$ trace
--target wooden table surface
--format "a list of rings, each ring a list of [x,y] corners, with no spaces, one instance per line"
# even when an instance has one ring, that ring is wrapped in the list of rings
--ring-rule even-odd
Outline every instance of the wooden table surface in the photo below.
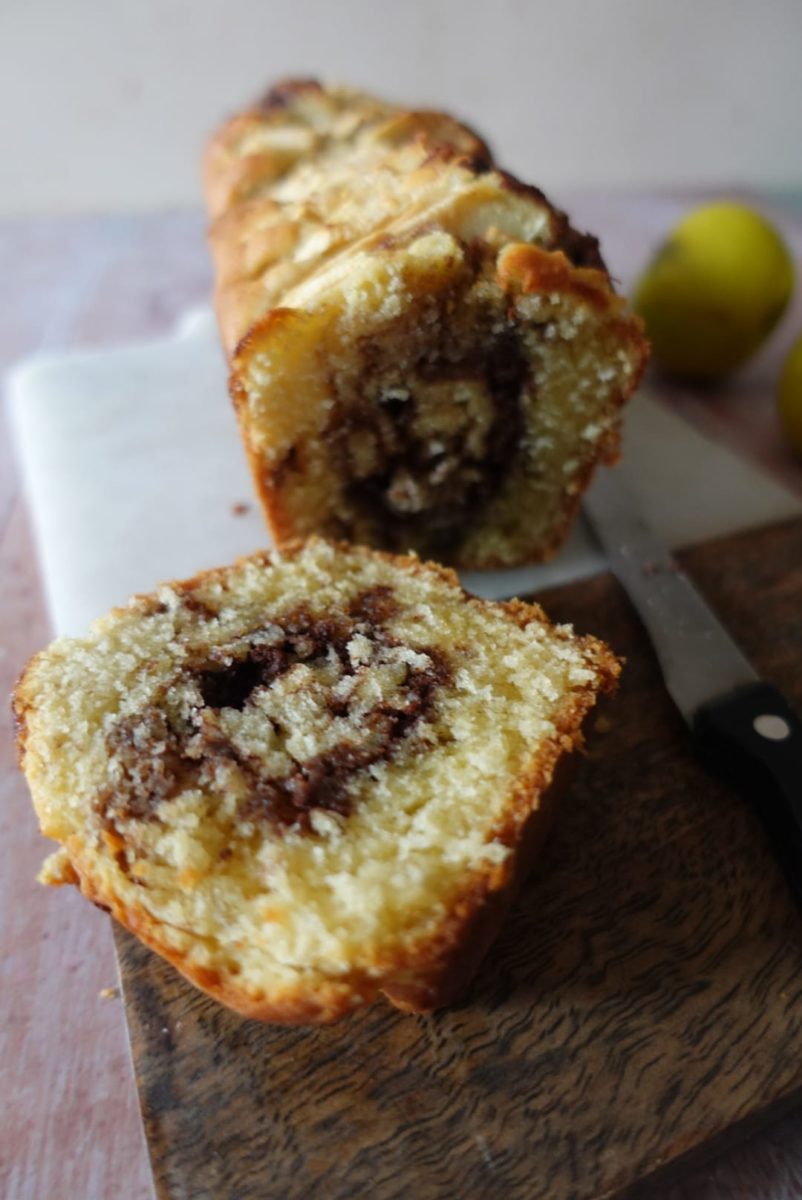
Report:
[[[70,891],[43,889],[33,881],[48,844],[37,833],[24,782],[17,772],[10,718],[0,722],[0,991],[3,1001],[0,1011],[0,1195],[6,1200],[149,1200],[153,1195],[132,1075],[122,1005],[113,993],[117,980],[109,920]],[[184,310],[207,301],[210,277],[200,216],[191,212],[132,217],[30,218],[0,221],[0,369],[34,353],[114,344],[165,333]],[[687,419],[756,460],[802,496],[802,469],[783,447],[774,412],[773,391],[780,362],[794,336],[802,332],[802,294],[762,354],[726,386],[703,393],[661,383],[664,395]],[[27,657],[50,638],[28,519],[5,424],[0,427],[0,692],[8,694]],[[802,1114],[786,1118],[667,1190],[648,1189],[651,1200],[791,1200],[802,1195]],[[600,233],[611,269],[626,286],[637,273],[658,233],[699,195],[560,195],[579,225]],[[802,275],[802,210],[772,210],[791,244]]]

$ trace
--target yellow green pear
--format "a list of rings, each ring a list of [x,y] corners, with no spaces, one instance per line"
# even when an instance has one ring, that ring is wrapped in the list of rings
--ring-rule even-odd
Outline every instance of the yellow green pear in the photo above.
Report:
[[[787,440],[796,454],[802,459],[802,335],[794,344],[786,360],[780,377],[778,395],[780,421]]]
[[[776,229],[761,214],[744,205],[721,201],[694,210],[680,222],[659,249],[636,288],[634,306],[645,321],[654,361],[668,373],[691,379],[708,380],[727,374],[745,362],[762,344],[782,316],[792,292],[794,271],[790,254]]]

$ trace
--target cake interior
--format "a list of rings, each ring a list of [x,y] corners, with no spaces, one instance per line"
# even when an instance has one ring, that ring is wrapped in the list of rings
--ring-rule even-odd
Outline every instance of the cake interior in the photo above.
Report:
[[[86,640],[63,640],[35,660],[26,677],[26,765],[43,831],[66,845],[50,876],[64,870],[64,854],[91,877],[96,897],[116,896],[141,926],[143,917],[159,926],[162,945],[259,999],[265,988],[303,976],[377,975],[388,960],[402,961],[436,932],[472,877],[502,865],[510,852],[510,811],[523,820],[531,801],[519,788],[543,747],[569,717],[591,706],[600,671],[594,645],[535,619],[520,623],[503,608],[465,599],[442,571],[401,571],[393,562],[315,542],[268,565],[256,559],[141,598],[97,623]]]
[[[319,279],[307,280],[300,291],[328,296],[312,314],[285,313],[254,332],[238,359],[243,424],[269,515],[273,507],[278,532],[319,532],[401,552],[412,546],[427,555],[460,565],[491,566],[542,558],[557,545],[600,449],[615,450],[621,402],[637,367],[635,354],[621,342],[620,324],[605,310],[567,292],[505,293],[497,279],[497,247],[472,245],[441,231],[420,236],[409,245],[366,251],[351,261],[348,278],[323,288]],[[305,296],[290,293],[287,308],[300,307]]]

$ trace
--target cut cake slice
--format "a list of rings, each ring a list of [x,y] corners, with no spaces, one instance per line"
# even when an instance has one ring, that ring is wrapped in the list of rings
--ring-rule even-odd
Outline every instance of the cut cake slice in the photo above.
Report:
[[[487,603],[463,593],[451,571],[418,561],[316,539],[164,586],[97,621],[85,639],[61,639],[32,659],[15,692],[21,758],[43,833],[62,844],[43,869],[45,883],[72,883],[202,988],[246,1016],[301,1024],[331,1020],[385,992],[397,1006],[420,1012],[448,1003],[464,986],[496,931],[545,830],[557,765],[581,742],[582,720],[616,680],[620,664],[602,643],[550,624],[536,605]]]

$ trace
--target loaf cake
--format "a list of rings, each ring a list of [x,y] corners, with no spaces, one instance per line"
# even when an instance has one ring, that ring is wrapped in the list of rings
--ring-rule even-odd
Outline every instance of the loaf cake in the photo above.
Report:
[[[547,558],[560,546],[596,462],[614,462],[618,452],[621,408],[642,374],[647,352],[640,324],[615,293],[594,238],[578,233],[541,193],[494,166],[486,145],[473,131],[442,113],[404,111],[353,91],[301,81],[282,84],[219,131],[208,149],[205,171],[219,323],[230,367],[230,387],[258,495],[276,542],[317,533],[391,550],[414,550],[457,566],[476,568],[521,564]]]
[[[620,664],[602,643],[550,624],[536,605],[484,602],[462,592],[452,571],[417,560],[314,539],[161,587],[98,620],[85,639],[61,639],[32,659],[14,693],[21,759],[43,833],[61,843],[39,876],[49,884],[72,883],[207,992],[245,1015],[272,1021],[311,1023],[332,1020],[384,992],[398,1007],[425,1012],[450,1001],[465,983],[494,934],[543,833],[558,766],[581,741],[581,724],[601,693],[614,687]]]

